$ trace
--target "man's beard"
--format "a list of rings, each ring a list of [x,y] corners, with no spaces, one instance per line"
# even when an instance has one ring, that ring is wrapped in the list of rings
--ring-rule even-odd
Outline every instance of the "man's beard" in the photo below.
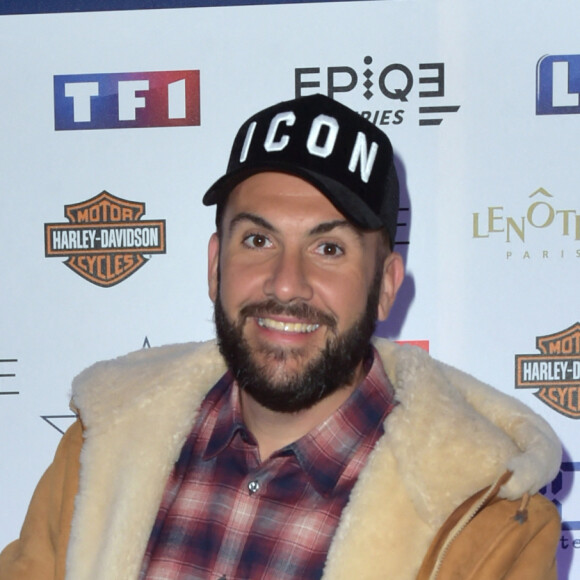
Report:
[[[303,303],[282,304],[272,299],[246,306],[241,310],[236,322],[229,321],[221,303],[219,287],[215,304],[214,316],[219,348],[240,387],[262,406],[277,412],[292,413],[307,409],[341,388],[351,384],[359,365],[367,354],[371,338],[375,328],[382,273],[378,267],[368,296],[365,311],[351,327],[338,335],[336,331],[337,323],[334,317]],[[263,318],[269,315],[285,315],[295,317],[310,324],[315,323],[326,326],[329,336],[323,349],[299,370],[287,371],[281,379],[274,376],[277,371],[268,369],[281,365],[288,359],[304,357],[310,354],[302,349],[287,348],[270,345],[258,346],[253,350],[243,335],[243,328],[248,318]],[[265,360],[263,364],[257,363],[254,350],[258,350]]]

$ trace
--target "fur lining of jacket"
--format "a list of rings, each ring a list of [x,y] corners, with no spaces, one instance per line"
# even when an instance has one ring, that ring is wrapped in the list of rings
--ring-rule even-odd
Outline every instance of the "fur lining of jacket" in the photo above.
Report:
[[[451,512],[473,494],[492,483],[507,470],[514,472],[508,483],[501,488],[499,496],[513,500],[527,493],[533,494],[555,477],[560,464],[561,450],[559,440],[546,422],[520,402],[453,368],[436,361],[421,349],[377,339],[375,344],[396,393],[398,404],[385,422],[385,434],[376,445],[351,494],[329,552],[323,578],[337,580],[392,578],[407,580],[415,578],[424,555],[436,533]],[[206,343],[168,346],[140,351],[112,361],[98,363],[78,376],[73,385],[72,406],[81,417],[84,433],[78,494],[76,498],[67,557],[67,577],[76,580],[132,580],[138,577],[143,555],[168,476],[191,429],[203,397],[226,370],[214,341]]]

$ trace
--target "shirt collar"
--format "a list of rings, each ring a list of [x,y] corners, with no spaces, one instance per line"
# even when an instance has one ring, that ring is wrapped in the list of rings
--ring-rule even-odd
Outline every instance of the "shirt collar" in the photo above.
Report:
[[[217,409],[218,415],[210,437],[203,455],[203,459],[207,460],[216,456],[229,445],[236,433],[241,432],[242,437],[247,441],[255,444],[255,440],[251,434],[246,428],[242,418],[239,396],[239,390],[233,376],[228,370],[212,390],[212,396],[217,389],[215,400],[215,404],[218,405]]]
[[[347,400],[324,422],[298,440],[275,453],[272,457],[291,454],[295,456],[314,487],[322,495],[328,495],[332,493],[350,461],[363,444],[369,441],[373,443],[384,431],[383,422],[394,405],[394,390],[384,370],[381,358],[372,346],[364,363],[367,370],[365,377]],[[218,415],[203,456],[205,460],[213,458],[227,447],[238,432],[246,442],[256,445],[256,441],[244,424],[241,413],[239,389],[232,375],[228,370],[212,390],[211,396],[215,394]]]
[[[321,495],[328,495],[332,493],[349,463],[366,442],[372,447],[376,441],[384,432],[383,422],[394,405],[394,390],[385,372],[380,357],[372,346],[364,365],[368,370],[363,380],[346,401],[323,423],[290,446],[316,489]]]

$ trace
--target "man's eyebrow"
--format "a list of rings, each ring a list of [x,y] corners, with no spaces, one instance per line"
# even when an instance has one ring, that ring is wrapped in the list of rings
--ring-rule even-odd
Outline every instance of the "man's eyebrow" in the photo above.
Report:
[[[313,236],[328,233],[338,228],[345,228],[351,231],[358,237],[362,238],[362,232],[350,222],[345,219],[337,219],[318,224],[308,232],[308,235]],[[278,233],[278,229],[272,224],[261,216],[248,212],[240,212],[232,219],[229,225],[229,234],[233,231],[237,224],[241,222],[248,221],[260,227],[268,230],[274,233]]]
[[[346,228],[352,231],[357,237],[362,238],[362,231],[357,228],[349,221],[345,219],[338,219],[327,222],[323,222],[319,224],[309,231],[310,235],[317,235],[327,233],[337,228]]]
[[[240,212],[232,219],[229,225],[229,233],[231,234],[236,225],[241,222],[245,221],[249,221],[256,225],[260,227],[276,233],[277,229],[269,222],[265,219],[258,215],[248,212]]]

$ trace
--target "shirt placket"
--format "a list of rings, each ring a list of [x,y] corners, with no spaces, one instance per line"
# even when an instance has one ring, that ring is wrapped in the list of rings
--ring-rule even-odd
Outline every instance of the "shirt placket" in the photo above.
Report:
[[[223,537],[216,563],[219,568],[216,572],[216,580],[228,580],[236,577],[236,571],[240,565],[245,542],[250,535],[261,506],[261,498],[267,487],[268,482],[274,477],[279,461],[268,461],[264,464],[260,464],[256,446],[249,445],[245,452],[248,469],[246,477],[242,479],[226,525],[226,531]],[[242,567],[247,568],[250,563],[244,562]]]

